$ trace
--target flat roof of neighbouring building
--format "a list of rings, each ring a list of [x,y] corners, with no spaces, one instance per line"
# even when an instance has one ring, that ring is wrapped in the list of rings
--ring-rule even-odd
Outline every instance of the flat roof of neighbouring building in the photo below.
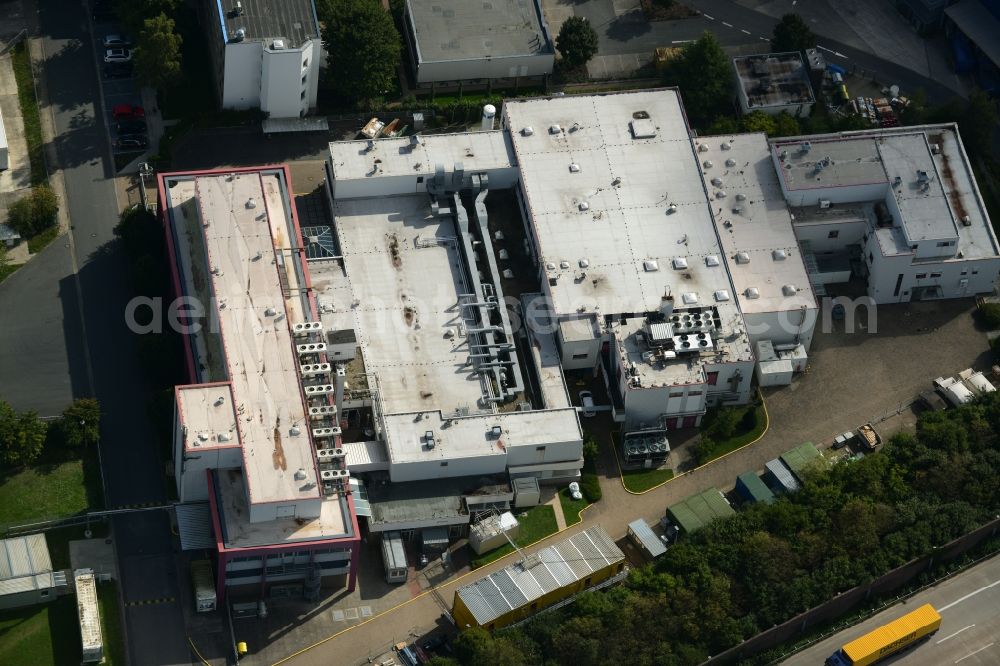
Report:
[[[546,31],[543,27],[538,0],[490,0],[483,2],[466,2],[462,0],[406,0],[420,62],[432,62],[485,59],[538,54],[554,52]]]
[[[50,588],[55,585],[52,574],[53,569],[44,533],[4,539],[0,543],[0,596]]]
[[[704,527],[717,518],[726,517],[736,513],[725,499],[720,491],[715,488],[710,488],[693,495],[667,508],[668,515],[676,523],[677,527],[686,533],[692,533]]]
[[[236,412],[231,384],[227,383],[181,386],[175,387],[175,398],[179,421],[186,429],[182,436],[184,440],[184,451],[239,447],[240,443]]]
[[[880,184],[889,184],[876,142],[869,137],[848,135],[817,135],[772,141],[771,148],[779,158],[781,176],[788,191]],[[791,206],[799,205],[794,201],[788,201]]]
[[[235,39],[238,30],[242,28],[245,32],[244,40],[264,41],[278,38],[283,39],[286,48],[297,48],[307,41],[319,36],[319,28],[316,17],[313,0],[239,0],[242,7],[242,13],[236,14],[237,0],[216,0],[225,40],[229,42]]]
[[[413,144],[413,137],[387,138],[330,142],[329,149],[335,180],[376,178],[406,176],[434,177],[436,166],[440,164],[450,173],[456,163],[461,163],[467,173],[495,169],[515,168],[517,162],[508,133],[501,130],[494,131],[439,134],[419,134],[419,144]]]
[[[766,136],[761,133],[702,137],[695,140],[705,186],[711,197],[711,210],[740,309],[745,314],[796,310],[801,308],[816,309],[817,303],[792,226],[792,219],[775,170]]]
[[[529,555],[525,560],[458,589],[456,594],[479,624],[484,626],[513,610],[523,607],[551,592],[588,578],[592,574],[624,560],[624,554],[601,526],[595,526]]]
[[[250,507],[247,501],[244,473],[238,469],[221,469],[213,472],[213,476],[222,530],[222,542],[226,548],[246,548],[270,545],[290,544],[298,542],[353,537],[353,526],[349,518],[350,510],[345,496],[337,495],[319,500],[319,516],[314,518],[295,516],[250,523]]]
[[[276,167],[238,173],[164,174],[164,206],[171,225],[182,289],[186,296],[198,298],[218,325],[213,332],[211,325],[192,335],[197,351],[195,362],[200,378],[208,383],[227,382],[231,385],[231,400],[217,386],[207,391],[187,386],[177,392],[194,433],[203,428],[219,433],[230,427],[234,410],[251,503],[320,498],[319,484],[293,478],[301,468],[317,482],[317,469],[309,434],[298,360],[289,326],[311,316],[305,291],[297,288],[306,281],[304,265],[285,249],[298,245],[284,171]],[[214,401],[221,395],[224,403],[216,407]]]
[[[835,135],[806,136],[772,142],[772,151],[784,168],[780,169],[783,181],[790,192],[825,187],[846,187],[866,185],[885,185],[885,190],[867,203],[880,200],[891,187],[901,216],[900,227],[877,229],[885,254],[908,253],[910,245],[924,240],[957,239],[956,250],[964,260],[998,256],[1000,249],[956,125],[942,124],[852,132]],[[817,173],[814,165],[828,157],[830,163]],[[927,188],[922,187],[919,171],[927,173]],[[801,148],[804,142],[809,142],[812,148],[806,153]]]
[[[780,53],[743,56],[732,58],[738,81],[738,87],[750,111],[799,104],[812,104],[815,100],[809,78],[809,72],[799,52]]]
[[[674,89],[507,100],[503,108],[505,123],[511,134],[525,197],[555,313],[562,316],[598,312],[603,315],[657,311],[665,293],[697,292],[702,302],[710,301],[713,290],[731,287],[724,267],[709,268],[704,260],[721,252],[680,100]],[[673,269],[673,259],[685,259],[688,269]]]

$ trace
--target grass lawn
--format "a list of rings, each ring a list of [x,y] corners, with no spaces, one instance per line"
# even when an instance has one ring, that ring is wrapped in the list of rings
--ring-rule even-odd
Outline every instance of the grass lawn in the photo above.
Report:
[[[23,264],[9,264],[4,266],[0,266],[0,282],[1,282],[15,272]]]
[[[0,476],[0,524],[21,523],[75,515],[90,509],[102,508],[100,473],[96,461],[96,454],[83,459],[58,459],[42,460],[36,464],[7,475]]]
[[[742,418],[746,411],[752,409],[754,410],[754,427],[748,430],[739,430],[730,438],[713,442],[712,446],[708,450],[699,452],[698,464],[703,465],[711,461],[746,445],[760,437],[767,427],[768,423],[765,409],[762,404],[752,403],[748,406],[727,408],[741,411],[738,417]],[[711,429],[712,423],[707,416],[703,423],[703,432]]]
[[[104,649],[104,655],[103,666],[122,666],[126,664],[123,639],[121,628],[121,619],[119,610],[117,585],[114,581],[97,583],[98,601],[100,611]]]
[[[77,666],[81,659],[81,648],[75,595],[65,595],[48,604],[0,611],[0,664],[44,666]],[[98,583],[99,604],[102,620],[102,629],[105,648],[105,666],[125,664],[117,597],[116,583]]]
[[[39,252],[43,249],[60,235],[60,231],[58,225],[56,225],[28,239],[28,249],[31,254],[35,254]]]
[[[627,490],[636,493],[642,493],[660,484],[673,478],[674,474],[673,470],[668,468],[657,468],[655,469],[646,469],[622,470],[622,474],[623,482]]]
[[[520,525],[518,537],[515,541],[519,547],[525,547],[551,534],[555,533],[558,529],[553,508],[547,505],[541,505],[532,508],[523,514],[516,515]],[[490,563],[510,553],[514,550],[510,543],[476,558],[473,558],[471,562],[473,568],[478,568]]]
[[[44,161],[42,135],[39,110],[35,94],[33,76],[30,59],[25,43],[21,42],[12,51],[12,63],[18,91],[19,103],[23,118],[25,137],[28,148],[32,184],[37,185],[47,181],[47,174]]]
[[[566,526],[571,526],[581,521],[580,512],[590,504],[585,497],[578,500],[573,500],[570,496],[568,487],[563,489],[559,492],[559,496],[565,520]]]
[[[0,664],[28,664],[40,666],[77,666],[82,658],[75,595],[65,595],[47,604],[0,611]]]

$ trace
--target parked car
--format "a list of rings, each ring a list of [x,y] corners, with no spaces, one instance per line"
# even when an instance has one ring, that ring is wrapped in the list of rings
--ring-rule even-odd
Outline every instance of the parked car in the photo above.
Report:
[[[144,135],[127,135],[119,138],[116,142],[115,147],[118,152],[137,152],[142,150],[148,146],[148,141]]]
[[[130,48],[110,48],[106,50],[104,60],[105,63],[122,63],[131,62],[132,58],[132,54]]]
[[[579,397],[581,408],[581,412],[584,417],[592,417],[596,415],[595,404],[593,400],[592,392],[584,390],[579,393]]]
[[[105,49],[131,47],[131,41],[127,36],[120,34],[109,34],[104,36],[103,41],[103,45]]]
[[[113,107],[113,116],[116,121],[129,120],[139,120],[143,119],[145,115],[143,107],[129,104],[119,104]]]
[[[933,411],[941,411],[947,409],[948,405],[936,390],[929,390],[920,394],[920,401],[926,409]]]
[[[116,130],[120,135],[129,134],[145,134],[147,130],[147,126],[145,121],[141,119],[125,119],[117,121],[116,125]]]

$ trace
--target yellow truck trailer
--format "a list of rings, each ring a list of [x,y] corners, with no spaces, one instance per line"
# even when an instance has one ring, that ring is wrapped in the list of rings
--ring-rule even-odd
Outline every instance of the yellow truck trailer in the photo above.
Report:
[[[941,626],[941,617],[930,604],[926,604],[848,643],[826,660],[826,666],[868,666],[901,651],[936,632]]]

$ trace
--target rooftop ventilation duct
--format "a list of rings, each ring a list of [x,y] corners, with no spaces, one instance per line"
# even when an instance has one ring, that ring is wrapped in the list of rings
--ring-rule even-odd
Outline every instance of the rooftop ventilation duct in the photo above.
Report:
[[[682,295],[682,300],[684,304],[689,305],[693,305],[698,302],[698,298],[697,293],[693,292],[687,292]]]
[[[787,258],[787,254],[785,250],[781,249],[776,249],[772,251],[772,259],[775,261],[782,261]]]
[[[747,299],[758,299],[760,296],[759,289],[755,287],[750,287],[745,290],[744,294]]]
[[[728,291],[724,290],[718,290],[713,293],[714,299],[718,302],[724,302],[730,300],[730,295]]]
[[[789,297],[794,296],[797,292],[797,288],[793,285],[788,285],[782,286],[782,291],[784,295]]]
[[[522,136],[529,137],[533,135],[534,131],[532,127],[530,126],[525,126],[521,131]]]
[[[673,268],[679,270],[688,268],[688,263],[686,258],[681,257],[677,257],[672,260],[672,264]]]
[[[714,255],[710,255],[705,257],[705,265],[708,267],[715,267],[720,265],[720,261],[718,256]]]
[[[251,197],[246,201],[245,206],[246,209],[255,209],[257,204],[256,203],[255,199]]]
[[[643,260],[643,270],[646,272],[655,272],[659,270],[658,262],[654,260]]]
[[[737,264],[746,264],[750,263],[750,257],[747,252],[741,251],[742,252],[737,252],[735,256],[735,260]]]

